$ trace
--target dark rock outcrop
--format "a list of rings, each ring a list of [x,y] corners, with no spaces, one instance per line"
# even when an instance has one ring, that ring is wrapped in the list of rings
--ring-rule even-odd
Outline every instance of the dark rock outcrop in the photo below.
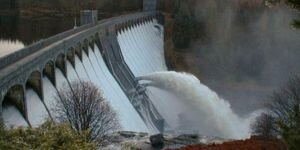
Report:
[[[158,135],[154,135],[150,136],[150,142],[152,146],[153,147],[158,149],[162,149],[164,146],[164,138],[162,134],[156,134]]]

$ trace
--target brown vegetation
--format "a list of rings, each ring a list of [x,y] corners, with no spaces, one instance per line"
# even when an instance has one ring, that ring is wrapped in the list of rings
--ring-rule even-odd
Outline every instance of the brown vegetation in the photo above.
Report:
[[[251,139],[226,142],[222,144],[201,145],[196,145],[184,147],[179,149],[180,150],[285,150],[287,149],[284,143],[281,141],[277,139],[268,139],[257,137],[251,137]]]

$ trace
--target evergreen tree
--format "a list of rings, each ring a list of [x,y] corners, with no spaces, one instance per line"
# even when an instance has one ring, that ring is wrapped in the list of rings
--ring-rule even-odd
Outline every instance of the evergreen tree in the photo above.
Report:
[[[297,10],[299,14],[300,8],[300,0],[287,0],[287,2],[292,8]],[[292,24],[294,27],[300,29],[300,16],[298,16],[298,19],[295,19]]]

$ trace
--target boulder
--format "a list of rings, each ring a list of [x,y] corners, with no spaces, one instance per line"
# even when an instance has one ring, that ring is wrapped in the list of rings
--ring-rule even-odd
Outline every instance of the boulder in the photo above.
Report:
[[[164,146],[164,139],[163,134],[156,134],[158,135],[154,135],[150,136],[150,141],[151,145],[153,148],[157,148],[162,149]]]

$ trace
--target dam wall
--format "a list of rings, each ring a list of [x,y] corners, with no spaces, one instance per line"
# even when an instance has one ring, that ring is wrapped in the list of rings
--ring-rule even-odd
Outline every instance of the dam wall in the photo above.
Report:
[[[149,72],[159,70],[167,70],[164,64],[163,47],[163,15],[157,12],[144,12],[121,16],[99,21],[97,24],[89,24],[54,36],[40,41],[7,56],[0,58],[0,90],[1,118],[4,122],[6,126],[30,126],[35,127],[41,124],[47,119],[55,119],[55,113],[54,109],[57,98],[57,91],[62,88],[69,87],[71,82],[75,80],[84,81],[91,81],[102,90],[104,98],[108,100],[117,113],[119,117],[123,130],[157,133],[163,131],[164,120],[158,112],[150,100],[146,92],[141,88],[136,80],[136,76]],[[133,60],[141,60],[137,66],[133,64]],[[146,59],[146,55],[152,58],[158,58],[152,60]],[[128,40],[126,44],[131,46],[124,47],[124,41]],[[130,60],[129,56],[134,56],[137,58]]]

